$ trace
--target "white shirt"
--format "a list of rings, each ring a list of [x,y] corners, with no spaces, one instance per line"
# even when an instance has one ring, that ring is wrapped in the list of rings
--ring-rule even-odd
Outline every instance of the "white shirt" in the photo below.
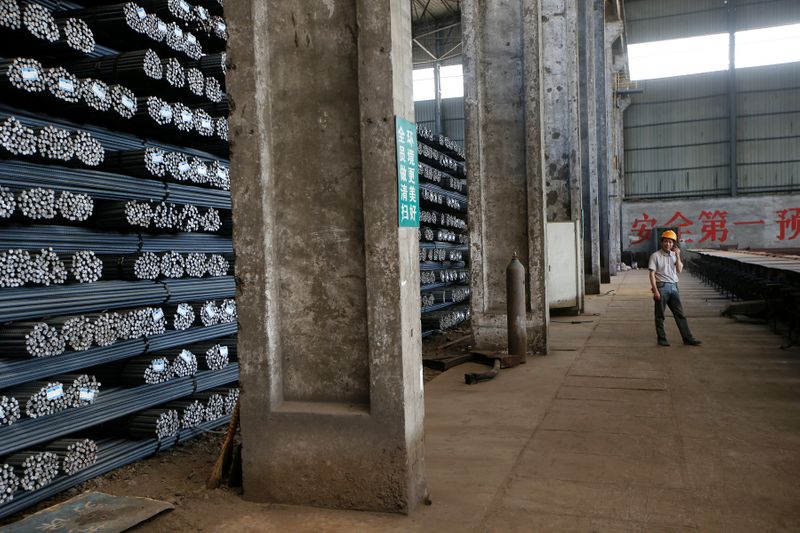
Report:
[[[648,269],[655,272],[655,277],[657,282],[678,283],[678,275],[676,267],[677,255],[673,252],[664,252],[663,249],[660,249],[650,256]]]

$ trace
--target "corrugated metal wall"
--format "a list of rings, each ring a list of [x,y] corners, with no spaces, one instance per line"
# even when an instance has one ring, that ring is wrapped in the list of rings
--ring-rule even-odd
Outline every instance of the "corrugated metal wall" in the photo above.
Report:
[[[463,146],[464,144],[464,98],[448,98],[442,100],[442,120],[443,134],[458,142]],[[421,101],[415,102],[416,123],[425,125],[429,129],[434,130],[435,116],[435,101]]]
[[[729,172],[728,117],[726,85],[726,72],[645,81],[641,83],[645,92],[635,96],[625,115],[625,193],[628,198],[663,196],[693,196],[725,193],[730,190]]]
[[[738,187],[740,192],[756,192],[777,190],[790,191],[800,190],[800,63],[741,69],[737,70],[737,159]]]
[[[646,92],[632,96],[632,103],[625,113],[625,198],[653,198],[722,195],[730,193],[727,72],[717,72],[639,82]],[[739,193],[800,191],[800,63],[736,69],[737,111],[737,189]],[[628,0],[626,4],[626,27],[629,44],[727,32],[727,6],[724,0]],[[800,0],[736,0],[737,29],[744,29],[800,23]]]
[[[627,40],[629,44],[655,41],[727,32],[727,3],[735,0],[674,0],[627,0],[625,4]],[[800,21],[800,0],[736,0],[736,25],[738,30],[793,24]]]

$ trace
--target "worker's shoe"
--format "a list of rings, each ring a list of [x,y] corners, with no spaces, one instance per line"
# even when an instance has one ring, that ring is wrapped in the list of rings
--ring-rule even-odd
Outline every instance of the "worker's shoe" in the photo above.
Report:
[[[663,346],[670,346],[669,342],[664,338],[659,338],[657,341],[658,345]]]
[[[682,342],[686,345],[694,346],[698,346],[702,344],[702,340],[701,342],[700,340],[693,338],[690,339],[686,339]]]

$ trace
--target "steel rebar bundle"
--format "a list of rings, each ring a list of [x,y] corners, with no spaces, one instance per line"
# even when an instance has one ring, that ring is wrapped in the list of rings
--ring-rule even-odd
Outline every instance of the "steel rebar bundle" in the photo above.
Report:
[[[39,381],[37,380],[16,386],[4,392],[15,397],[20,403],[25,405],[25,414],[32,419],[62,411],[70,406],[70,405],[64,393],[63,384],[56,381]]]
[[[21,28],[21,12],[17,0],[0,0],[0,26],[15,30]],[[2,491],[0,491],[0,498],[2,495]]]
[[[78,51],[83,52],[88,54],[94,51],[95,47],[95,41],[94,36],[91,30],[83,20],[76,18],[69,18],[60,26],[66,38],[66,44],[70,47]]]
[[[179,278],[183,277],[185,272],[184,259],[178,252],[168,252],[163,254],[161,258],[160,271],[162,276],[169,278]]]
[[[70,262],[70,272],[73,276],[75,280],[81,283],[92,283],[97,281],[102,277],[103,263],[92,251],[84,250],[73,253]]]
[[[92,108],[101,111],[107,111],[111,109],[112,103],[109,92],[110,92],[109,86],[103,81],[92,78],[86,78],[81,80],[80,86],[81,96],[85,103]]]
[[[57,455],[51,452],[25,451],[11,455],[4,460],[4,463],[15,468],[19,478],[19,484],[23,489],[32,491],[40,489],[51,483],[57,475],[59,470],[59,459]]]
[[[185,70],[186,78],[186,82],[191,93],[198,96],[202,96],[204,94],[205,86],[205,79],[202,72],[198,69],[191,67]]]
[[[111,83],[137,83],[136,87],[145,87],[153,80],[162,80],[164,76],[164,70],[161,59],[153,49],[145,49],[136,51],[72,62],[66,65],[73,74],[79,77],[99,78]]]
[[[229,138],[229,129],[228,122],[227,118],[223,117],[218,117],[214,119],[215,125],[215,132],[218,137],[228,142]]]
[[[26,29],[34,36],[40,39],[55,43],[60,37],[60,31],[50,11],[46,8],[38,4],[31,3],[25,5],[22,14],[22,22]]]
[[[156,254],[149,252],[145,252],[135,260],[134,271],[136,278],[141,279],[147,279],[154,280],[158,278],[161,273],[161,261]]]
[[[194,127],[199,134],[205,137],[210,137],[214,135],[215,131],[216,119],[212,118],[204,109],[196,109],[194,112]]]
[[[240,391],[241,390],[237,387],[233,388],[229,388],[227,394],[225,398],[225,408],[226,414],[232,414],[239,399]]]
[[[9,189],[0,186],[0,218],[10,218],[16,209],[16,200],[14,194]]]
[[[121,85],[114,85],[110,89],[111,93],[110,97],[113,109],[122,117],[128,119],[132,118],[136,115],[137,109],[137,100],[135,94],[129,89]]]
[[[237,311],[235,299],[230,299],[224,299],[218,309],[220,318],[220,323],[227,323],[234,322],[237,318]]]
[[[172,371],[176,377],[186,377],[195,375],[198,370],[198,364],[196,355],[190,351],[185,349],[178,350],[166,351],[161,354],[168,358],[174,356],[171,365]]]
[[[208,260],[205,254],[201,253],[188,253],[184,261],[184,265],[186,274],[191,277],[203,277],[208,271]]]
[[[56,215],[56,198],[54,190],[40,188],[36,188],[22,191],[17,198],[17,204],[21,213],[27,217],[35,220],[40,219],[53,219]]]
[[[0,396],[0,426],[12,424],[20,418],[20,409],[18,401],[14,397],[4,396]],[[0,491],[0,496],[2,496],[2,491]]]
[[[206,301],[201,308],[200,316],[202,324],[207,327],[221,323],[221,316],[220,309],[216,305],[214,301]]]
[[[71,221],[85,221],[91,216],[94,210],[94,203],[92,199],[89,195],[81,194],[75,194],[69,191],[62,191],[57,200],[55,206],[62,217]]]
[[[193,394],[189,399],[201,402],[204,406],[204,410],[203,421],[212,421],[221,418],[226,415],[225,408],[225,395],[220,391],[207,391]]]
[[[36,284],[48,286],[51,284],[63,284],[67,278],[67,271],[65,266],[57,254],[53,252],[52,248],[40,250],[40,253],[32,257],[27,269],[26,276],[26,282]]]
[[[64,101],[74,103],[80,101],[79,82],[78,78],[70,73],[62,67],[52,67],[44,70],[44,77],[47,89],[52,95]]]
[[[35,131],[31,128],[23,126],[15,117],[9,117],[4,120],[0,126],[0,144],[7,150],[13,154],[18,155],[34,155],[36,152],[36,136]]]
[[[58,329],[43,322],[18,322],[0,329],[0,345],[3,349],[4,355],[13,357],[27,355],[34,357],[49,357],[58,355],[64,352],[66,345],[65,341]]]
[[[187,429],[195,427],[202,423],[205,419],[205,406],[198,400],[179,400],[167,403],[164,407],[177,411],[179,414],[182,429]]]
[[[60,462],[62,471],[68,475],[73,475],[93,465],[97,462],[98,445],[93,439],[65,438],[50,442],[44,447],[45,451],[56,455]]]
[[[81,351],[89,349],[94,342],[94,325],[89,318],[82,316],[74,317],[62,317],[49,320],[51,325],[61,325],[61,334],[67,344],[75,351]]]
[[[127,432],[131,437],[138,438],[155,438],[160,441],[177,435],[180,428],[180,418],[178,412],[173,409],[155,408],[142,411],[125,419],[124,426]]]
[[[439,311],[422,315],[422,324],[423,330],[428,330],[432,329],[441,330],[445,330],[453,327],[469,319],[470,315],[469,307],[464,306],[443,311]]]
[[[187,65],[200,69],[206,76],[211,76],[219,80],[224,80],[226,73],[226,55],[223,51],[222,53],[209,54],[204,56],[198,60]]]
[[[179,102],[172,104],[174,125],[179,129],[177,130],[184,132],[191,132],[194,128],[194,114],[189,108],[189,107]]]
[[[69,131],[51,126],[46,126],[37,130],[37,146],[39,154],[44,157],[64,161],[68,161],[74,157],[75,153],[74,143]]]
[[[101,384],[94,375],[82,374],[63,374],[53,378],[64,384],[66,388],[64,393],[67,401],[70,407],[80,407],[92,404],[98,396]]]
[[[100,142],[89,133],[84,131],[78,131],[73,134],[73,140],[75,152],[75,156],[82,162],[88,166],[97,166],[102,163],[105,157],[105,150]],[[112,98],[113,96],[113,90],[119,86],[115,86],[112,90]],[[127,97],[122,96],[123,99]]]
[[[172,324],[174,330],[185,330],[191,327],[194,323],[196,317],[192,306],[187,303],[181,303],[179,304],[165,307],[165,313],[168,318],[171,317]]]
[[[6,251],[0,251],[0,287],[20,287],[27,282],[29,275],[29,270],[31,262],[31,255],[25,250],[14,249]]]
[[[120,377],[123,384],[128,385],[154,384],[161,383],[171,380],[176,376],[174,370],[167,357],[146,355],[132,358],[126,361],[121,372]]]
[[[94,317],[94,340],[96,345],[100,347],[104,347],[112,345],[117,342],[120,338],[126,338],[130,333],[130,327],[129,322],[118,313],[102,313]],[[119,323],[124,322],[124,324]]]
[[[205,369],[212,370],[219,370],[227,366],[230,360],[231,350],[228,345],[215,344],[206,350],[205,351],[205,356],[203,360]]]
[[[0,63],[0,73],[5,74],[12,86],[30,93],[43,92],[46,88],[46,81],[42,65],[34,59],[26,58],[16,58],[9,62],[4,62]]]
[[[225,96],[220,83],[215,77],[209,76],[205,78],[204,87],[205,85],[205,94],[207,98],[213,102],[221,102]]]
[[[159,125],[167,125],[171,123],[173,119],[173,114],[171,106],[166,101],[154,96],[148,96],[144,102],[139,102],[138,108],[142,109],[146,106],[147,113],[154,122]]]
[[[170,57],[166,59],[162,60],[162,68],[165,74],[165,77],[168,83],[174,87],[182,88],[186,83],[186,73],[180,62],[175,58]]]
[[[14,494],[18,489],[19,485],[19,478],[15,473],[13,467],[4,463],[0,463],[0,505],[13,500]]]

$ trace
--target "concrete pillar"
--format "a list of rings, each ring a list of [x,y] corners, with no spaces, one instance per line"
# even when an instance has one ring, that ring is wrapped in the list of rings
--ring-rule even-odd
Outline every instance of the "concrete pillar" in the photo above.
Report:
[[[600,294],[600,250],[599,227],[598,181],[598,138],[597,129],[595,71],[597,67],[595,50],[593,45],[595,23],[591,4],[584,2],[578,2],[579,74],[579,89],[581,164],[583,220],[584,286],[586,294]]]
[[[530,351],[546,354],[549,316],[546,289],[546,223],[541,139],[540,36],[539,0],[463,0],[462,5],[465,86],[466,148],[468,165],[469,195],[472,325],[477,346],[501,348],[506,347],[506,322],[505,269],[515,250],[526,268],[528,280],[527,325]]]
[[[423,414],[417,229],[398,227],[394,115],[413,119],[410,8],[407,0],[342,0],[337,2],[264,0],[242,0],[225,6],[230,34],[227,88],[232,98],[231,133],[234,229],[242,396],[241,417],[245,498],[251,500],[406,513],[425,497],[423,453]]]
[[[618,232],[616,236],[614,254],[618,262],[622,263],[622,251],[624,246],[623,239],[627,233],[623,227],[622,206],[625,194],[625,163],[624,140],[624,113],[632,101],[629,95],[617,95],[615,99],[615,144],[617,164],[617,184],[615,202],[615,211],[618,221],[617,226]]]
[[[605,39],[607,64],[609,70],[607,95],[608,127],[608,200],[609,248],[609,275],[616,275],[618,265],[621,261],[621,175],[620,150],[621,142],[618,138],[617,120],[621,121],[621,116],[616,106],[615,83],[616,78],[624,69],[624,58],[615,48],[621,52],[621,42],[618,41],[624,30],[623,24],[620,20],[606,21]]]
[[[541,12],[541,60],[543,75],[542,82],[542,116],[543,126],[542,139],[546,185],[547,217],[548,222],[582,221],[582,193],[580,113],[579,105],[578,10],[577,2],[564,0],[540,0]],[[580,284],[578,304],[573,310],[578,311],[583,308],[583,247],[579,246],[580,254],[576,259]],[[582,229],[578,227],[582,238]]]
[[[606,45],[605,0],[592,0],[592,16],[594,21],[593,50],[593,56],[595,63],[595,98],[598,164],[597,163],[598,183],[600,263],[601,283],[610,283],[609,237],[608,188],[611,156],[609,143],[610,103],[613,98],[613,91],[610,77],[609,60],[609,53]]]

